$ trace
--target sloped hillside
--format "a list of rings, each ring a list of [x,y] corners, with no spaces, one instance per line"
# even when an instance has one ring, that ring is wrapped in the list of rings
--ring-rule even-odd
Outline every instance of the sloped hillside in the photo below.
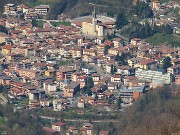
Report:
[[[121,135],[141,135],[139,134],[146,135],[172,135],[173,133],[180,134],[180,86],[168,86],[161,88],[157,88],[157,89],[150,92],[149,92],[145,95],[138,101],[127,111],[129,113],[126,113],[124,121],[119,125],[120,132]]]

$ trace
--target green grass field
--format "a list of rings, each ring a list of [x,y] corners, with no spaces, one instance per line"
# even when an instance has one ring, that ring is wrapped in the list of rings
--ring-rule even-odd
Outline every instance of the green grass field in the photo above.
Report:
[[[164,43],[169,44],[172,46],[180,47],[180,37],[179,37],[172,35],[158,33],[154,34],[154,35],[150,37],[145,39],[145,41],[151,44],[155,44],[156,45],[160,43]]]
[[[36,23],[38,27],[43,28],[43,25],[45,22],[41,20],[38,20]]]
[[[60,25],[69,26],[71,26],[71,23],[69,22],[50,22],[52,25],[56,27]]]

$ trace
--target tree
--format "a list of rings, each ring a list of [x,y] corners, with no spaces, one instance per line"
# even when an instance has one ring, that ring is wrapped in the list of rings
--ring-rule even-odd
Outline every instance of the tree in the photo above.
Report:
[[[128,20],[127,17],[123,11],[122,11],[117,15],[116,22],[116,26],[119,30],[120,29],[127,24],[128,24]]]
[[[87,87],[91,88],[94,87],[94,82],[92,77],[88,77],[87,83]]]
[[[2,32],[8,34],[8,31],[4,26],[0,25],[0,32]]]
[[[120,96],[117,100],[117,106],[118,110],[122,108],[121,103],[123,103],[122,99],[121,98]]]
[[[152,18],[153,16],[153,12],[151,8],[147,3],[138,1],[135,7],[135,12],[138,17],[142,19],[145,18]]]
[[[172,65],[171,62],[171,58],[167,56],[163,61],[163,63],[162,67],[165,69],[166,69]]]
[[[114,67],[112,63],[111,66],[111,71],[110,71],[113,76],[114,73]]]

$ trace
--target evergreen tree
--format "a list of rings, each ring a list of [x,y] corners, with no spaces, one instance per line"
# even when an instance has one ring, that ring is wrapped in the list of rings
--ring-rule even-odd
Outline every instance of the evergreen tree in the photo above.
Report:
[[[122,11],[117,15],[116,22],[116,26],[119,30],[120,29],[127,24],[128,24],[128,20],[127,17],[123,11]]]
[[[163,61],[163,63],[162,67],[165,69],[166,69],[171,66],[171,58],[167,56]]]
[[[112,63],[111,67],[111,71],[110,71],[113,76],[114,73],[114,67]]]

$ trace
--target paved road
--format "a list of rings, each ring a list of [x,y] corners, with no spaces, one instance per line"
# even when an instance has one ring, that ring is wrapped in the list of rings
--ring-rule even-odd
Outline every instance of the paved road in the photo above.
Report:
[[[8,102],[8,100],[1,94],[0,93],[0,98],[1,98],[3,102],[0,103],[2,104],[7,104]]]
[[[119,123],[119,121],[117,120],[91,120],[91,122],[98,123],[102,123],[107,122],[108,123],[112,122],[115,123]],[[89,122],[89,120],[81,119],[64,119],[65,121],[74,122]],[[39,115],[40,118],[45,119],[54,120],[55,118],[54,117],[40,116]],[[62,120],[60,118],[56,120]]]
[[[118,38],[119,37],[127,41],[129,41],[129,39],[117,33],[115,34]]]

